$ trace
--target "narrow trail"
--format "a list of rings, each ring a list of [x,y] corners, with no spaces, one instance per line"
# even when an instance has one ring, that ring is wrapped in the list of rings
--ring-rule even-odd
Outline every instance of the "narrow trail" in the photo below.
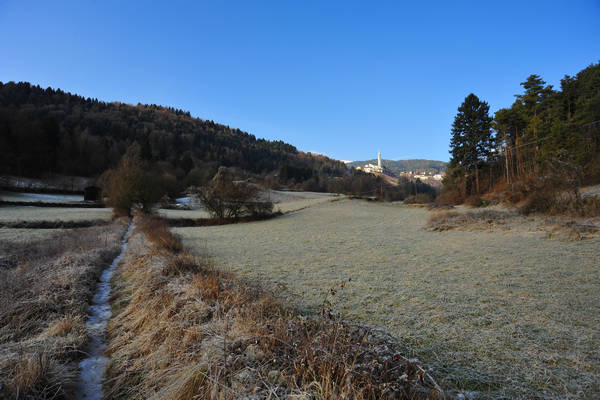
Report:
[[[105,337],[104,338],[107,323],[111,316],[111,310],[109,299],[111,288],[110,281],[119,262],[125,253],[127,248],[127,240],[134,224],[131,222],[122,240],[121,252],[113,261],[110,266],[103,271],[90,307],[91,314],[86,325],[91,334],[91,338],[88,353],[88,357],[81,361],[79,365],[81,371],[78,386],[78,399],[83,400],[100,400],[103,396],[102,382],[104,378],[107,363],[108,359],[103,355],[106,348]]]

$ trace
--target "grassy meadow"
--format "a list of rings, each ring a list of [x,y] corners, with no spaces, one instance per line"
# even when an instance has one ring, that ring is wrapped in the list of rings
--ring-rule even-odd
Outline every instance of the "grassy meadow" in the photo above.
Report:
[[[26,243],[30,241],[37,241],[37,240],[49,238],[64,230],[60,229],[18,229],[8,228],[2,227],[4,228],[0,228],[0,243]]]
[[[84,208],[52,207],[9,206],[2,206],[0,209],[0,224],[8,222],[19,221],[33,222],[38,221],[72,221],[95,220],[103,219],[109,221],[112,217],[112,208]]]
[[[600,338],[600,271],[598,267],[600,243],[597,239],[577,241],[549,239],[543,232],[520,229],[491,232],[481,230],[434,232],[423,229],[432,213],[422,208],[348,200],[321,202],[272,220],[253,223],[196,228],[177,228],[172,230],[182,236],[184,246],[199,253],[209,253],[218,266],[263,285],[309,311],[318,310],[329,288],[343,281],[350,281],[333,299],[335,308],[347,319],[385,329],[405,343],[407,352],[434,368],[433,374],[442,386],[462,388],[490,398],[594,398],[600,394],[600,354],[597,349]]]
[[[274,205],[273,210],[285,213],[295,211],[315,205],[332,201],[341,198],[337,195],[328,193],[306,192],[298,192],[286,191],[270,190],[263,193],[260,199],[271,201]],[[167,218],[210,218],[211,216],[208,212],[201,207],[196,207],[192,210],[158,209],[158,215]]]

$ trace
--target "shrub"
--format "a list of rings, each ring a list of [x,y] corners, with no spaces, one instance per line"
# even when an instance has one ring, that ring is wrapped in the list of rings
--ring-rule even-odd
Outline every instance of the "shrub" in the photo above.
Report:
[[[211,215],[217,218],[231,218],[236,219],[244,215],[263,216],[272,213],[273,205],[271,202],[265,202],[257,201],[257,197],[259,190],[257,186],[247,182],[243,181],[234,182],[232,173],[226,167],[221,167],[208,186],[201,188],[199,193],[200,199],[203,205]]]
[[[137,207],[145,213],[150,213],[152,206],[163,196],[163,191],[156,176],[146,170],[141,162],[134,158],[124,157],[118,169],[113,171],[108,171],[108,183],[105,193],[108,197],[108,205],[113,207],[114,214],[120,216],[131,216],[131,211],[132,207]]]

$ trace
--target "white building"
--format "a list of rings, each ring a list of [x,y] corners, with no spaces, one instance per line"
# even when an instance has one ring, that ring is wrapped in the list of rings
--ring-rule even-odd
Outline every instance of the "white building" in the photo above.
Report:
[[[362,167],[357,167],[357,169],[359,169],[367,173],[384,173],[384,168],[382,165],[381,152],[378,152],[378,160],[377,165],[371,164],[367,164],[361,168]]]

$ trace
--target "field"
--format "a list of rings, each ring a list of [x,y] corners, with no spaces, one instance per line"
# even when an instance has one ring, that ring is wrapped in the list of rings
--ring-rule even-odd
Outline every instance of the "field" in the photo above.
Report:
[[[327,193],[307,192],[301,192],[279,191],[271,190],[263,195],[264,198],[274,203],[274,210],[278,210],[284,213],[295,211],[308,207],[323,203],[325,203],[340,198],[336,195]]]
[[[25,193],[5,191],[0,191],[0,200],[6,201],[17,202],[33,202],[62,203],[79,202],[84,200],[84,195],[49,194],[39,193]]]
[[[274,211],[280,211],[284,213],[295,211],[311,206],[331,201],[340,197],[326,193],[302,192],[292,192],[272,190],[264,193],[261,197],[264,200],[268,200],[274,203]],[[157,214],[167,218],[209,218],[210,214],[201,207],[198,207],[192,210],[182,210],[160,209]]]
[[[59,232],[63,229],[22,229],[0,228],[0,243],[21,243],[35,240],[46,239]]]
[[[99,219],[110,220],[112,216],[112,209],[108,208],[65,208],[43,207],[15,206],[2,206],[0,209],[0,224],[7,222],[20,221],[72,221],[95,220]]]
[[[317,311],[329,288],[343,281],[350,281],[334,298],[335,308],[348,319],[386,329],[405,343],[408,352],[433,367],[436,379],[447,387],[457,386],[478,397],[597,398],[600,394],[600,352],[600,271],[598,264],[599,240],[568,241],[548,239],[543,232],[518,229],[497,232],[477,231],[432,232],[422,229],[432,212],[421,208],[347,200],[317,204],[269,221],[211,227],[174,229],[183,239],[184,246],[212,256],[218,265],[273,290],[309,311]]]

